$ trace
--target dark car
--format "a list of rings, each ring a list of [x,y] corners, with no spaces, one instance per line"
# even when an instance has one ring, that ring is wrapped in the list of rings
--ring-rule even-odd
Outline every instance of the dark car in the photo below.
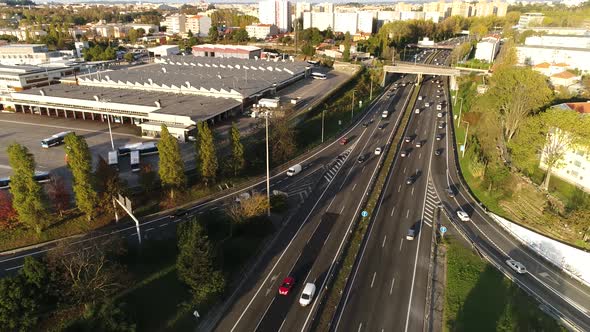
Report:
[[[360,155],[357,160],[358,163],[363,163],[367,158],[365,154],[361,155]]]
[[[412,141],[412,137],[410,136],[405,136],[404,140],[407,144],[408,143]]]
[[[180,208],[182,209],[177,209],[174,213],[170,214],[169,217],[170,219],[181,218],[187,216],[189,213],[190,212],[185,209],[184,209]]]
[[[443,136],[443,134],[437,134],[436,137],[437,142],[438,141],[442,140]]]
[[[382,130],[383,129],[385,128],[387,124],[385,123],[381,123],[378,127],[378,129]]]
[[[367,122],[365,122],[361,125],[364,127],[368,127],[369,123]]]
[[[439,156],[442,155],[443,149],[441,148],[436,150],[435,151],[435,156]]]
[[[446,191],[448,196],[452,198],[453,197],[455,197],[456,193],[455,194],[455,189],[451,186],[446,189]]]
[[[406,184],[409,185],[413,184],[416,180],[417,176],[416,175],[413,175],[409,176],[406,180]]]

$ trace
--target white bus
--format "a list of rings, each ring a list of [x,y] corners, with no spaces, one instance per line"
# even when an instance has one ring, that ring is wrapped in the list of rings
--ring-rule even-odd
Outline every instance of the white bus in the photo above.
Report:
[[[312,72],[311,75],[312,78],[315,79],[319,79],[323,80],[327,79],[327,78],[326,74],[321,73],[317,72]]]
[[[50,174],[49,172],[39,171],[35,171],[33,178],[37,183],[45,183],[50,181]],[[4,178],[0,178],[0,189],[8,189],[10,186],[10,177],[2,177]]]
[[[134,172],[139,172],[140,170],[140,152],[137,150],[135,150],[130,152],[130,161],[131,171]]]
[[[108,165],[112,167],[118,171],[119,170],[118,163],[118,154],[116,150],[113,150],[108,152]]]
[[[62,144],[64,140],[65,136],[71,133],[75,133],[72,131],[64,131],[66,132],[61,132],[50,137],[42,140],[40,145],[44,148],[48,148],[54,146]]]
[[[133,151],[139,151],[141,155],[147,155],[154,154],[158,153],[157,144],[156,142],[146,142],[144,143],[139,143],[127,144],[123,146],[118,148],[118,151],[119,155],[123,156],[128,154]]]

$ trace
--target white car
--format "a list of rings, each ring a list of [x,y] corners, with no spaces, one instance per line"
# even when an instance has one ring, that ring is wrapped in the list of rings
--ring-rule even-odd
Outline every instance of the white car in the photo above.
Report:
[[[419,114],[420,113],[420,109],[418,108],[416,109],[415,110],[415,114]]]
[[[438,118],[442,118],[443,117],[443,113],[442,112],[438,112],[437,115]]]
[[[520,274],[524,274],[528,272],[527,271],[524,265],[521,263],[512,259],[510,259],[506,261],[506,264],[509,266],[515,271]]]
[[[429,101],[428,103],[427,101],[425,104],[425,107],[429,107],[430,105]]]
[[[402,150],[404,151],[401,151],[400,155],[402,158],[407,156],[408,152],[406,150]]]
[[[423,96],[418,96],[418,100],[420,101],[423,100]]]
[[[423,145],[422,141],[417,141],[419,142],[416,142],[415,146],[418,148],[422,147],[422,143]]]
[[[465,212],[461,210],[459,210],[458,212],[457,210],[457,215],[460,220],[466,222],[470,221],[470,219],[469,215]]]
[[[315,284],[311,283],[307,283],[300,297],[300,298],[299,302],[301,306],[305,306],[309,305],[312,301],[316,291],[316,287]]]
[[[374,152],[375,155],[380,155],[382,153],[382,149],[381,147],[377,147]]]

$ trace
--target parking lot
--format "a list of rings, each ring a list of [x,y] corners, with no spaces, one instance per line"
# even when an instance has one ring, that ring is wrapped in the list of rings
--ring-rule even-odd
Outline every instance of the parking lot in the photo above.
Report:
[[[10,176],[11,170],[9,166],[6,148],[11,144],[16,142],[27,147],[34,156],[37,163],[37,170],[49,172],[64,178],[69,185],[71,181],[71,173],[66,169],[64,145],[45,149],[41,147],[40,141],[57,133],[68,130],[75,131],[77,135],[85,137],[90,148],[95,167],[100,157],[106,159],[111,146],[107,122],[76,120],[69,118],[60,118],[18,113],[0,113],[0,177]],[[290,98],[300,98],[304,101],[297,106],[296,111],[308,108],[313,102],[321,98],[334,88],[342,83],[348,78],[350,74],[331,71],[327,80],[304,79],[278,92],[279,96],[286,96]],[[112,129],[115,148],[119,147],[125,144],[149,141],[140,137],[136,128],[130,125],[123,125],[112,123]],[[243,135],[249,134],[261,120],[242,116],[237,118],[217,124],[214,129],[218,138],[223,140],[227,139],[227,133],[232,121],[237,121],[239,128]],[[137,175],[130,172],[129,157],[123,157],[119,160],[121,176],[131,185],[137,184]],[[186,167],[190,168],[194,167],[194,144],[184,143],[181,148]],[[142,163],[149,162],[157,170],[157,155],[142,158]]]

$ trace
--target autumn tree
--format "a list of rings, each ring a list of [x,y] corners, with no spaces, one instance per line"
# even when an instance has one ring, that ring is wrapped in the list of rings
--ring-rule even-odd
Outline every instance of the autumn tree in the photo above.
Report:
[[[240,132],[234,122],[229,131],[230,141],[232,153],[232,157],[231,164],[234,176],[237,176],[239,172],[243,169],[245,165],[244,150],[243,144],[241,143],[240,136]]]
[[[170,198],[174,200],[174,195],[175,191],[180,190],[186,186],[186,176],[184,172],[184,164],[177,139],[170,134],[166,125],[164,123],[161,127],[161,139],[158,145],[158,149],[160,157],[159,168],[159,174],[162,184],[170,193]]]
[[[59,213],[60,217],[63,217],[63,212],[69,208],[70,204],[70,193],[66,187],[65,182],[62,177],[56,175],[52,175],[48,184],[47,191],[49,197],[52,201],[54,210]]]
[[[281,163],[285,162],[293,157],[297,150],[295,130],[290,125],[286,116],[282,118],[276,118],[271,121],[269,131],[269,143],[271,147],[271,154],[273,162],[277,163]]]
[[[110,165],[100,156],[99,159],[94,176],[96,180],[96,186],[99,193],[98,198],[100,207],[105,211],[112,212],[117,208],[114,203],[113,199],[118,197],[119,194],[123,192],[124,186],[123,182],[122,182],[116,169]]]
[[[96,207],[98,200],[98,196],[93,186],[92,169],[92,157],[88,146],[84,138],[73,133],[69,133],[64,139],[66,154],[67,152],[67,163],[73,175],[73,190],[75,194],[76,202],[78,209],[87,215],[89,221],[96,215]]]
[[[146,193],[150,193],[154,191],[159,185],[159,180],[157,174],[153,169],[153,167],[149,164],[143,164],[140,170],[139,178],[139,182],[141,186]]]
[[[17,213],[19,220],[39,233],[42,231],[48,217],[46,199],[41,186],[34,179],[36,164],[33,156],[26,147],[15,143],[9,146],[7,150],[9,159],[9,163],[13,170],[13,173],[11,177],[10,190],[13,200],[13,206]]]
[[[214,264],[215,256],[213,247],[199,222],[196,220],[195,220],[178,225],[178,246],[179,252],[176,264],[179,279],[189,287],[193,296],[193,302],[196,304],[201,304],[212,296],[220,294],[223,290],[225,286],[225,281],[222,272],[216,269]]]
[[[350,56],[351,40],[351,36],[349,32],[347,31],[345,35],[344,44],[344,50],[342,54],[342,57],[343,61],[347,62],[350,61]]]
[[[199,137],[198,140],[198,156],[201,175],[207,186],[215,180],[218,169],[218,161],[214,144],[213,134],[205,121],[197,124]]]

